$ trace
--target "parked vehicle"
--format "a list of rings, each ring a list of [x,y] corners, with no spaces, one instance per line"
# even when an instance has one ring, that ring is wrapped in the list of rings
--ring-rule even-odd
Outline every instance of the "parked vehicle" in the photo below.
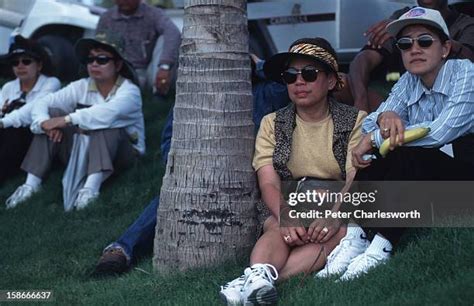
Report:
[[[396,9],[415,4],[417,0],[248,0],[248,21],[250,36],[250,51],[263,58],[267,58],[275,53],[284,51],[296,37],[310,37],[321,36],[327,38],[336,50],[343,67],[349,63],[365,42],[365,38],[362,34],[370,25],[388,16]],[[61,80],[68,81],[77,78],[77,61],[74,55],[73,45],[80,37],[89,37],[93,35],[101,13],[105,11],[105,8],[87,5],[79,0],[0,0],[0,53],[6,53],[12,36],[19,34],[38,40],[51,55]],[[175,9],[166,9],[167,13],[179,28],[182,29],[184,12],[183,8],[184,0],[174,0]],[[449,0],[450,4],[454,4],[472,14],[474,0]],[[9,70],[3,67],[0,73]]]

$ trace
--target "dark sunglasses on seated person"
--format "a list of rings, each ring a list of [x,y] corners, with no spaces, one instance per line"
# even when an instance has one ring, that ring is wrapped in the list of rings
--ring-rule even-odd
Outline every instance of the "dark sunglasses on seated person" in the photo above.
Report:
[[[420,35],[420,36],[416,38],[404,37],[398,39],[396,43],[397,47],[402,51],[405,51],[411,49],[414,44],[415,40],[417,42],[419,47],[424,48],[429,48],[433,43],[433,42],[437,40],[435,39],[430,35],[426,34],[424,35]]]
[[[300,70],[299,70],[295,68],[289,68],[283,72],[281,73],[282,79],[286,84],[292,84],[296,82],[298,73],[299,75],[300,73],[304,81],[309,82],[313,82],[317,80],[318,73],[321,72],[321,71],[311,66],[307,66]]]
[[[115,59],[112,57],[107,56],[103,55],[99,55],[97,56],[90,56],[85,59],[85,63],[87,64],[91,64],[95,61],[97,64],[101,65],[105,65],[110,61]]]
[[[32,59],[27,58],[23,58],[21,59],[14,59],[11,61],[11,65],[15,67],[19,66],[20,62],[25,66],[26,66],[30,65],[33,61]]]

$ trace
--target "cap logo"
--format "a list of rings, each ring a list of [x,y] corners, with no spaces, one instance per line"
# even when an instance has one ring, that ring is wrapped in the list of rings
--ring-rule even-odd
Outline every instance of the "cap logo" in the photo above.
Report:
[[[410,18],[422,16],[426,14],[426,11],[422,8],[415,8],[406,13],[406,17],[410,17]]]
[[[10,53],[14,54],[21,53],[25,53],[26,51],[25,49],[17,48],[19,49],[15,49]]]

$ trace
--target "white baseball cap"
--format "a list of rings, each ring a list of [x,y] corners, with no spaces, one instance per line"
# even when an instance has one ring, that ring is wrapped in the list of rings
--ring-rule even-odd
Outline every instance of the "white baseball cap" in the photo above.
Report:
[[[440,30],[449,37],[450,37],[448,29],[446,24],[444,20],[439,11],[431,9],[419,7],[414,7],[404,14],[398,19],[389,23],[386,27],[387,31],[395,37],[397,36],[400,31],[404,28],[409,25],[418,24],[422,24],[431,26],[436,28]]]

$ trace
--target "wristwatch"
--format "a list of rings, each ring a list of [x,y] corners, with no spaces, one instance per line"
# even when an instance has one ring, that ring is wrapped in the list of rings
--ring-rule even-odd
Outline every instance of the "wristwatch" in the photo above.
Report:
[[[159,67],[160,69],[165,70],[170,70],[171,66],[168,64],[160,64]]]
[[[71,125],[72,123],[72,117],[71,119],[70,115],[66,115],[64,118],[64,120],[67,125]]]

